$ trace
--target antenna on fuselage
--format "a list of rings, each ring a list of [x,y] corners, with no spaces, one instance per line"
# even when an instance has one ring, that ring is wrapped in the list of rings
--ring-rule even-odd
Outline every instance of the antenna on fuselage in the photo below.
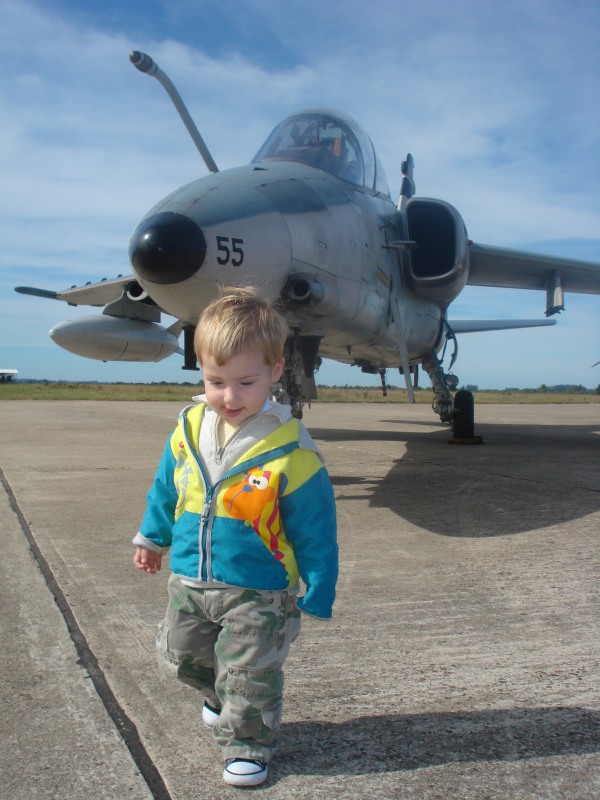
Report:
[[[398,211],[403,211],[411,197],[413,197],[416,191],[415,183],[413,179],[414,161],[412,154],[408,153],[405,161],[402,162],[401,166],[401,170],[403,177],[401,187],[399,200],[397,206]]]
[[[138,51],[132,51],[129,56],[132,64],[140,71],[156,78],[166,90],[205,163],[209,171],[213,173],[220,172],[200,134],[175,86],[169,78],[158,66],[149,55]]]

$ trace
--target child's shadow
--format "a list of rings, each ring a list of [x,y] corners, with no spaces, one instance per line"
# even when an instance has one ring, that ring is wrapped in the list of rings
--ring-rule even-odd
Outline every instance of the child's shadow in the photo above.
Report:
[[[339,723],[315,722],[286,723],[282,728],[275,778],[296,774],[351,775],[411,770],[454,762],[513,761],[551,756],[580,755],[600,752],[600,711],[578,707],[554,708],[520,708],[474,712],[360,717]]]

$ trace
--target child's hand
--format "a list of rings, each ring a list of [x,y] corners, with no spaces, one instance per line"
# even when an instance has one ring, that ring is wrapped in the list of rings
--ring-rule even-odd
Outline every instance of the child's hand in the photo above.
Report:
[[[134,557],[134,564],[136,568],[144,571],[147,573],[154,574],[161,570],[162,555],[154,551],[138,546],[136,549]]]

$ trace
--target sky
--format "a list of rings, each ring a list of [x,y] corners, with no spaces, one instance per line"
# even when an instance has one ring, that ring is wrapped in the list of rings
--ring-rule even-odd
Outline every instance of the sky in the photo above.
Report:
[[[148,52],[176,85],[221,171],[250,161],[273,127],[289,114],[306,107],[329,106],[349,113],[368,131],[385,169],[394,202],[398,198],[401,162],[409,151],[414,155],[417,195],[449,201],[463,215],[470,238],[476,242],[600,261],[600,5],[596,0],[487,0],[330,0],[326,3],[309,0],[103,0],[102,4],[64,0],[1,0],[0,19],[0,368],[19,370],[19,378],[148,382],[197,380],[197,374],[182,371],[179,355],[157,364],[100,363],[62,351],[47,335],[54,323],[100,311],[14,293],[17,284],[58,290],[131,272],[127,254],[129,236],[148,209],[174,189],[207,173],[206,169],[161,85],[131,67],[130,50]],[[462,335],[454,371],[462,383],[490,389],[565,384],[597,387],[600,378],[600,314],[600,296],[566,294],[566,310],[553,328]],[[468,287],[450,307],[449,318],[543,318],[544,293]],[[316,377],[321,384],[377,385],[378,378],[326,360]],[[388,382],[403,385],[398,372],[389,370]]]

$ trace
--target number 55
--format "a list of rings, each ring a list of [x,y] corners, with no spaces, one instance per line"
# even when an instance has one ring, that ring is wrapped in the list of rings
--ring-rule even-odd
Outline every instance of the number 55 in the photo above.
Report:
[[[243,239],[235,238],[231,238],[224,236],[216,236],[218,252],[222,255],[217,256],[217,262],[221,265],[225,265],[231,262],[232,266],[239,267],[243,263],[244,255],[242,247],[243,243]]]

